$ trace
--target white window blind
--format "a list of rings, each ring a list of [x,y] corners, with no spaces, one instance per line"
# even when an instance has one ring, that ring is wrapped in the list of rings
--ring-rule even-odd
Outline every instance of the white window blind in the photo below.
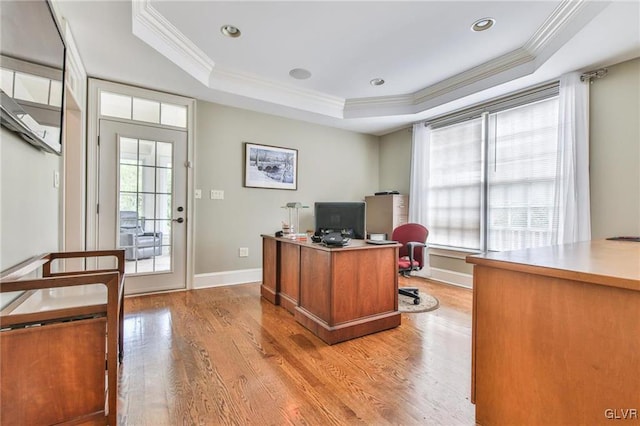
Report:
[[[558,99],[557,97],[489,115],[488,166],[487,180],[488,202],[488,222],[487,246],[488,250],[502,251],[542,246],[551,244],[553,227],[554,188],[556,177],[557,157]]]
[[[429,240],[431,245],[439,245],[470,249],[480,249],[481,240],[480,236],[482,149],[482,119],[478,118],[452,125],[435,129],[431,132],[429,168],[430,172],[428,204],[429,230]]]
[[[558,96],[554,96],[501,110],[486,112],[480,117],[432,129],[429,147],[429,186],[427,199],[429,238],[431,245],[479,251],[490,250],[501,251],[551,244],[554,228],[553,214],[557,161]]]

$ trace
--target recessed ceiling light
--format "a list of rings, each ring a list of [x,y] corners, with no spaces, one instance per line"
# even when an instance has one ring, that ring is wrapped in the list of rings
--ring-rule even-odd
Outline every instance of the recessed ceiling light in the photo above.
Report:
[[[384,79],[380,78],[375,78],[369,81],[372,86],[380,86],[384,84],[385,83]]]
[[[299,80],[303,80],[307,79],[311,77],[311,72],[305,69],[300,68],[296,68],[291,70],[290,69],[289,75],[294,78]]]
[[[495,23],[495,19],[488,17],[486,17],[478,20],[472,24],[471,29],[471,30],[475,32],[479,32],[487,30],[492,27]]]
[[[232,25],[223,25],[220,30],[222,34],[228,37],[235,38],[240,37],[241,33],[240,29]]]

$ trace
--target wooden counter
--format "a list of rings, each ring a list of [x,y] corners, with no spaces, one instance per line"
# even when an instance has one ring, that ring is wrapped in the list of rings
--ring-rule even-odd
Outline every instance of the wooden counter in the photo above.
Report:
[[[608,424],[613,419],[630,419],[637,422],[640,416],[640,243],[599,240],[580,243],[466,257],[468,262],[474,264],[474,282],[472,352],[472,400],[476,405],[476,421],[479,425]]]
[[[384,245],[370,245],[361,240],[352,240],[348,246],[340,248],[330,248],[307,241],[294,240],[263,235],[263,280],[261,288],[261,295],[274,304],[279,304],[293,314],[296,320],[328,344],[332,344],[399,326],[401,316],[398,310],[398,272],[397,261],[400,244]]]

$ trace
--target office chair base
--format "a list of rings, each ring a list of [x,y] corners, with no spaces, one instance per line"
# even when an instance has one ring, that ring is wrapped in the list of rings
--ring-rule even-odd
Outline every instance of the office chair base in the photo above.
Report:
[[[419,294],[419,289],[414,287],[403,287],[398,289],[399,293],[400,294],[413,298],[413,303],[416,305],[420,304],[421,300]]]

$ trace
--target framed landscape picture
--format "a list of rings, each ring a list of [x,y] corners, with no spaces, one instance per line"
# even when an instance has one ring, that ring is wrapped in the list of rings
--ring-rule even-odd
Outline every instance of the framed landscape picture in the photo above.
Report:
[[[276,189],[297,190],[297,171],[298,151],[294,149],[263,145],[256,144],[245,142],[244,187],[250,187]]]

